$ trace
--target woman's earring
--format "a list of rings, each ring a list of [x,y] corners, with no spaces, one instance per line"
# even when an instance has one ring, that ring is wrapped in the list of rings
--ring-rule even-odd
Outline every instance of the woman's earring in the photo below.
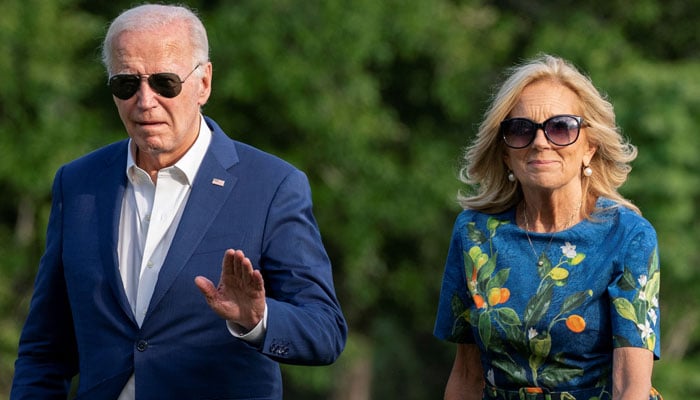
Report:
[[[593,170],[589,167],[591,166],[587,166],[583,169],[583,173],[586,177],[590,177],[593,173]]]
[[[514,174],[512,173],[514,172],[509,172],[507,177],[510,182],[515,182],[516,179]]]

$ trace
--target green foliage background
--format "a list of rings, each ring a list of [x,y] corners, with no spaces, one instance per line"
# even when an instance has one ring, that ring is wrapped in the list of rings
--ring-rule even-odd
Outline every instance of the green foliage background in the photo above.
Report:
[[[659,233],[662,270],[662,360],[656,364],[654,382],[668,400],[700,398],[700,297],[697,241],[700,237],[700,78],[700,0],[594,0],[586,2],[439,0],[285,0],[193,1],[185,2],[199,11],[209,31],[214,69],[214,92],[204,112],[216,119],[230,135],[288,159],[308,173],[313,187],[316,214],[335,268],[336,287],[350,325],[348,349],[334,366],[321,368],[284,367],[286,399],[440,399],[453,359],[454,346],[437,341],[431,335],[444,259],[454,218],[458,212],[456,166],[505,67],[543,51],[574,61],[613,100],[621,128],[641,150],[623,192],[642,208]],[[126,136],[105,85],[106,77],[99,63],[99,43],[109,21],[133,2],[118,0],[2,0],[0,19],[0,199],[0,399],[9,392],[18,337],[26,312],[43,243],[50,202],[50,183],[58,166],[92,149]]]

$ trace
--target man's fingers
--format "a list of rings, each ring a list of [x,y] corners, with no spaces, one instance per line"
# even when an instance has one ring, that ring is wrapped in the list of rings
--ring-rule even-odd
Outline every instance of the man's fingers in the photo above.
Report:
[[[225,253],[222,262],[221,279],[223,279],[225,275],[230,275],[234,273],[235,269],[235,256],[236,252],[232,249],[228,249]]]
[[[253,283],[253,288],[259,291],[264,290],[264,281],[261,273],[257,270],[253,270],[253,272],[251,276],[251,280]]]
[[[250,280],[254,270],[250,261],[244,254],[242,251],[229,249],[225,253],[222,265],[222,270],[221,281],[239,287],[245,286]]]
[[[194,281],[196,285],[202,293],[208,299],[213,299],[216,295],[216,288],[210,280],[203,276],[197,276]]]
[[[222,268],[220,280],[217,286],[205,276],[197,276],[194,282],[205,297],[207,302],[214,312],[224,319],[234,322],[247,327],[256,325],[264,313],[265,305],[264,298],[265,294],[263,277],[260,271],[254,269],[250,260],[239,250],[227,249],[222,260]]]

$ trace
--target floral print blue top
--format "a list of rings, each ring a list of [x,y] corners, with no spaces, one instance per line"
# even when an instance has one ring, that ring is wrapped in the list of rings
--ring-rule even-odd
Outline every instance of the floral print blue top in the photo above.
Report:
[[[514,209],[498,214],[486,214],[470,210],[463,211],[456,220],[445,268],[434,334],[441,339],[459,343],[476,343],[481,351],[481,359],[487,385],[510,390],[526,387],[539,387],[558,392],[582,389],[600,388],[598,398],[611,398],[612,351],[617,347],[637,347],[649,349],[657,359],[660,355],[659,336],[659,269],[656,232],[650,223],[639,215],[604,198],[599,198],[592,217],[556,234],[529,232],[529,241],[525,231],[516,225]]]

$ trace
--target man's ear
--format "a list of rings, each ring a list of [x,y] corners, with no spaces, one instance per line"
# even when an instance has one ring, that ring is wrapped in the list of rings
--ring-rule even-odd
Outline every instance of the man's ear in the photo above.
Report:
[[[201,78],[200,86],[199,99],[198,101],[200,106],[205,105],[210,97],[211,91],[212,78],[213,70],[211,62],[207,62],[200,67],[204,72]]]

